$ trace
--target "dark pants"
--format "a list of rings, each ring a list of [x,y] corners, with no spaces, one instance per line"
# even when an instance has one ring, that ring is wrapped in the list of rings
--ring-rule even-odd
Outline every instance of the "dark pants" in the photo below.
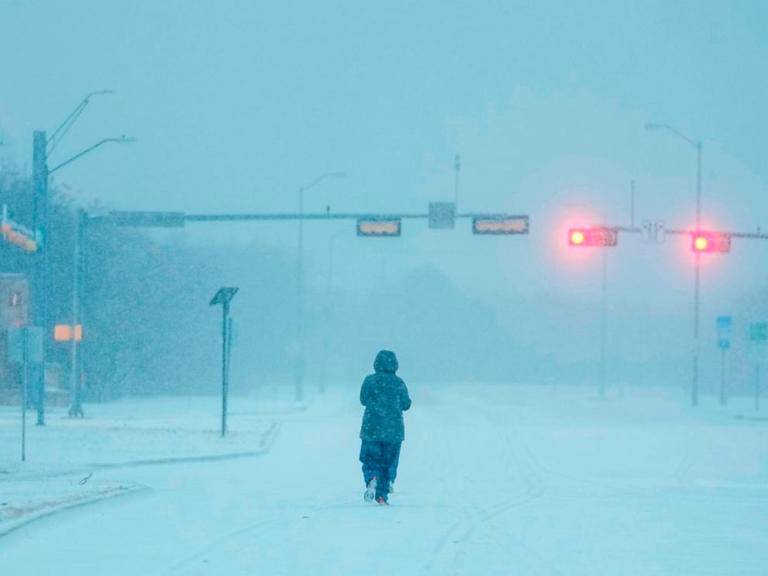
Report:
[[[395,483],[394,482],[396,478],[400,455],[401,447],[402,443],[398,443],[396,453],[392,463],[389,470],[389,479],[391,483]]]
[[[385,500],[388,498],[390,477],[390,470],[399,451],[400,443],[362,441],[359,460],[362,462],[362,468],[364,476],[364,480],[367,485],[374,476],[377,480],[377,484],[375,498],[383,497]]]

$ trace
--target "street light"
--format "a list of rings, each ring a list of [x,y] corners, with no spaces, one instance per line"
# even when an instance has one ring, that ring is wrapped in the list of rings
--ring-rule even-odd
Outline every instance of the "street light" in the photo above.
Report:
[[[42,238],[42,249],[34,264],[35,286],[35,323],[43,328],[44,334],[48,335],[48,313],[50,256],[48,236],[48,186],[50,174],[57,171],[103,145],[110,142],[121,143],[131,142],[135,140],[124,135],[114,138],[106,138],[78,153],[51,169],[47,168],[50,155],[84,111],[93,96],[114,93],[110,90],[100,90],[87,94],[81,101],[48,138],[45,131],[34,131],[33,136],[33,173],[34,203],[33,230],[40,231]],[[37,377],[37,396],[38,412],[37,425],[44,425],[44,401],[45,355],[43,354],[40,372]],[[73,389],[73,413],[81,414],[77,392]],[[72,313],[77,316],[77,309]]]
[[[694,309],[694,332],[693,355],[693,366],[691,400],[693,406],[698,405],[698,391],[699,385],[698,381],[699,367],[699,319],[700,297],[700,267],[701,249],[694,250],[695,256]],[[696,150],[697,158],[696,187],[696,234],[700,233],[701,223],[701,183],[702,161],[702,141],[693,139],[668,124],[658,123],[646,123],[645,128],[649,130],[663,130],[685,141]]]
[[[303,400],[304,354],[304,328],[303,324],[304,306],[303,252],[303,223],[304,193],[328,178],[342,178],[346,176],[345,172],[340,171],[324,172],[307,184],[299,188],[299,214],[297,272],[297,343],[298,347],[295,368],[295,399],[299,401]]]

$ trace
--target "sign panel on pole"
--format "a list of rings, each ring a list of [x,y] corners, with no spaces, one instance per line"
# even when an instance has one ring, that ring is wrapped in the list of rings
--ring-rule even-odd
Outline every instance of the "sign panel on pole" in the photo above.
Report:
[[[401,220],[398,218],[362,218],[357,220],[357,235],[371,237],[399,237],[401,234]]]
[[[526,215],[515,216],[505,215],[488,215],[486,216],[477,216],[473,218],[473,234],[484,235],[525,234],[529,234],[529,217]]]
[[[751,323],[749,327],[749,333],[750,341],[754,343],[765,343],[768,339],[768,322],[759,322],[757,323]]]
[[[154,227],[175,228],[184,227],[185,223],[185,214],[181,212],[162,212],[140,211],[112,211],[109,215],[109,220],[113,223],[119,226],[148,227]]]
[[[456,206],[454,202],[431,202],[429,205],[429,229],[453,229],[455,226],[455,210]]]
[[[732,329],[732,316],[721,316],[716,319],[717,338],[718,342],[718,348],[723,349],[728,349],[732,346],[730,341]]]
[[[644,243],[661,244],[665,242],[665,224],[660,221],[645,221],[642,225],[641,230],[642,236],[642,240]]]

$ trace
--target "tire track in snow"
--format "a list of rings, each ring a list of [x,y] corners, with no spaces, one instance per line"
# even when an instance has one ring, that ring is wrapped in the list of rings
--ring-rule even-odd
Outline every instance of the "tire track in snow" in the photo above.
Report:
[[[469,425],[476,425],[478,418],[476,411],[482,412],[483,421],[493,421],[502,432],[502,437],[496,445],[503,446],[503,452],[497,460],[502,464],[511,461],[515,463],[515,470],[519,470],[524,487],[522,492],[489,505],[479,502],[477,495],[471,496],[472,502],[462,508],[462,516],[440,535],[432,551],[429,560],[423,567],[423,572],[439,574],[461,574],[461,559],[471,554],[467,548],[473,541],[494,542],[495,546],[494,552],[506,558],[510,567],[524,565],[526,573],[555,573],[554,567],[545,559],[513,537],[508,530],[499,531],[497,518],[511,510],[527,505],[545,494],[545,484],[536,461],[529,449],[522,440],[519,430],[510,424],[507,418],[499,419],[490,406],[470,401],[474,414],[462,414]],[[457,545],[456,549],[448,550],[448,542]],[[456,413],[451,413],[452,422],[448,425],[455,424]],[[508,536],[503,540],[502,535]]]

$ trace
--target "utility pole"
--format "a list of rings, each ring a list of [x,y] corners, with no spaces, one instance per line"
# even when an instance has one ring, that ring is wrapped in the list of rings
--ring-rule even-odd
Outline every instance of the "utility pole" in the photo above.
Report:
[[[45,423],[45,351],[46,337],[48,335],[49,265],[48,218],[49,206],[48,187],[49,171],[47,163],[47,140],[45,131],[34,131],[33,136],[33,179],[34,195],[33,230],[39,231],[41,244],[39,253],[34,256],[34,296],[33,300],[34,308],[33,312],[34,324],[43,328],[43,355],[40,367],[35,373],[35,383],[37,411],[37,425],[42,427]]]
[[[48,166],[49,156],[59,144],[87,107],[91,97],[98,95],[113,94],[112,90],[101,90],[88,93],[49,138],[44,131],[33,131],[33,184],[34,192],[33,229],[40,237],[36,239],[40,248],[33,262],[33,276],[34,280],[33,293],[33,312],[34,324],[42,329],[43,337],[43,351],[39,369],[35,374],[35,381],[37,412],[37,426],[45,425],[45,382],[46,346],[50,332],[50,323],[48,310],[50,298],[50,275],[51,274],[49,240],[50,233],[48,184],[50,175],[107,143],[125,143],[136,141],[124,135],[114,138],[105,138],[99,141],[52,168]],[[72,352],[74,360],[76,352]]]

